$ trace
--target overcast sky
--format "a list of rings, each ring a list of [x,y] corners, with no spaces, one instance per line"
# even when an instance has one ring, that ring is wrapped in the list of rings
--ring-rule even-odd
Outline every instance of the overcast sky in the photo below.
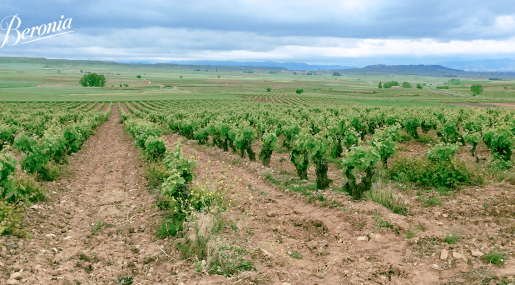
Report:
[[[82,1],[60,0],[1,0],[0,19],[17,13],[22,22],[19,30],[60,20],[62,15],[66,18],[73,18],[71,30],[75,32],[25,44],[7,45],[0,49],[0,56],[16,56],[81,59],[122,60],[141,60],[164,62],[184,60],[285,61],[304,62],[314,64],[334,64],[358,66],[381,63],[390,64],[402,64],[437,63],[446,61],[493,58],[515,58],[515,3],[511,0],[468,1],[464,0],[414,0],[306,1],[301,0],[289,1],[250,0],[230,1],[187,1],[153,0],[140,1],[124,0],[105,1],[95,0]],[[0,45],[4,40],[6,30],[0,30]],[[2,29],[7,28],[7,22],[3,22]]]

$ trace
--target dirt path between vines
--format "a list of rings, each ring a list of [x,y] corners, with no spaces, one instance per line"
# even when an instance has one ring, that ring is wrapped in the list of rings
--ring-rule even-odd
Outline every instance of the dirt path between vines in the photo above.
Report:
[[[168,283],[169,261],[165,252],[171,251],[166,242],[155,239],[156,223],[160,217],[156,208],[152,206],[154,199],[145,188],[145,180],[142,176],[143,170],[138,159],[138,151],[132,142],[123,131],[117,106],[115,103],[109,120],[97,129],[96,134],[87,141],[80,151],[71,157],[67,167],[69,171],[62,179],[48,185],[48,189],[53,197],[48,201],[32,207],[27,211],[24,226],[33,237],[29,239],[21,239],[14,237],[1,237],[2,250],[0,260],[0,269],[3,273],[0,279],[1,284],[116,284],[115,278],[133,277],[133,284],[145,284]]]
[[[225,159],[217,155],[217,150],[200,151],[195,148],[196,142],[190,141],[183,144],[183,150],[186,157],[195,156],[198,166],[195,170],[199,183],[216,180],[220,177],[225,177],[227,181],[242,181],[233,185],[238,206],[232,208],[239,225],[249,226],[253,233],[249,247],[254,264],[259,268],[260,275],[252,282],[260,281],[265,284],[281,284],[285,282],[292,284],[383,284],[389,282],[393,284],[436,284],[439,278],[437,270],[431,269],[429,263],[422,266],[415,266],[402,262],[407,241],[389,230],[384,229],[373,232],[369,229],[374,225],[373,215],[359,213],[346,203],[347,211],[308,204],[304,197],[297,197],[268,184],[258,173],[252,173],[241,167],[230,165],[230,159]],[[369,202],[360,202],[360,209],[365,209],[369,212],[382,211],[385,218],[392,222],[397,221],[396,226],[408,227],[406,217],[385,212],[376,204]],[[164,136],[171,147],[180,138],[178,135]],[[290,257],[290,251],[302,255],[301,259]],[[250,283],[238,283],[236,278],[233,284],[252,284]]]
[[[238,155],[212,147],[200,145],[194,140],[186,140],[183,144],[185,156],[193,155],[198,164],[196,171],[199,181],[215,181],[219,177],[225,177],[229,181],[243,179],[234,186],[239,206],[233,208],[235,216],[241,218],[238,224],[250,227],[254,233],[250,249],[254,263],[259,267],[260,275],[255,279],[267,284],[280,284],[284,282],[291,284],[498,284],[504,276],[511,280],[515,274],[515,262],[508,261],[502,266],[491,265],[482,258],[492,247],[502,246],[508,253],[513,251],[513,213],[515,190],[512,186],[467,187],[454,197],[441,197],[444,205],[426,208],[421,207],[416,196],[402,194],[412,214],[406,216],[398,215],[378,204],[368,201],[353,201],[350,197],[330,191],[321,191],[315,194],[324,196],[326,200],[338,202],[337,208],[316,200],[309,204],[305,196],[285,191],[271,184],[263,177],[268,170],[280,175],[285,170],[262,167],[260,163],[242,159]],[[462,237],[458,244],[447,244],[445,236],[456,229]],[[171,145],[182,137],[174,135],[164,137]],[[388,223],[388,227],[378,227],[377,216]],[[302,255],[302,259],[295,259],[287,253],[294,251]],[[232,284],[253,284],[239,283],[237,278]],[[412,237],[408,238],[408,231],[412,231]]]

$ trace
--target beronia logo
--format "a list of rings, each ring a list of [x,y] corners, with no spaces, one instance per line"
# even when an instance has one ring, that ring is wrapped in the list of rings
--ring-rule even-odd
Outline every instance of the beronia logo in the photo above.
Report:
[[[61,20],[52,22],[38,26],[23,29],[23,32],[20,28],[22,21],[20,17],[19,18],[17,13],[16,15],[6,16],[0,23],[0,29],[6,31],[1,47],[2,48],[6,45],[13,46],[19,43],[24,44],[48,38],[73,32],[69,30],[72,26],[72,18],[63,19],[65,15],[61,16]]]

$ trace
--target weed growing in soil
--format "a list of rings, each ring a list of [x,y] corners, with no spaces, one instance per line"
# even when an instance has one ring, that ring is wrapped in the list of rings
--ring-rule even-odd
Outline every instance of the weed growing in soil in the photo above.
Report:
[[[189,196],[185,197],[167,197],[162,195],[158,203],[159,208],[166,211],[164,222],[161,225],[157,233],[162,238],[169,236],[177,236],[182,230],[184,224],[188,218],[192,216],[194,217],[202,213],[209,213],[216,214],[225,211],[229,202],[225,198],[225,185],[222,183],[218,183],[218,187],[216,189],[214,184],[200,185],[194,185],[189,190]]]
[[[236,275],[240,272],[253,270],[252,262],[245,257],[249,254],[237,240],[228,240],[221,237],[220,234],[223,229],[226,222],[219,216],[211,214],[201,214],[196,216],[191,216],[184,230],[184,234],[186,237],[184,244],[178,243],[176,244],[179,251],[181,251],[181,258],[197,260],[194,264],[195,271],[201,273],[206,272],[210,274],[216,274],[228,277]]]
[[[304,256],[295,251],[291,252],[290,251],[289,255],[294,258],[297,259],[302,259],[303,257]]]
[[[251,271],[253,268],[252,261],[246,259],[243,257],[249,253],[247,251],[236,246],[224,246],[217,247],[215,245],[214,251],[211,256],[208,257],[207,266],[208,264],[208,272],[211,274],[217,274],[222,275],[226,277],[230,277],[244,271]]]
[[[400,199],[395,197],[392,190],[387,188],[382,188],[378,189],[374,189],[371,191],[365,192],[365,198],[366,198],[376,203],[380,204],[389,209],[394,213],[403,215],[407,215],[408,210],[404,202]]]
[[[5,201],[0,200],[0,220],[2,221],[0,225],[0,235],[12,234],[13,235],[21,235],[22,231],[20,226],[22,219],[21,209],[14,204],[11,204]]]
[[[476,184],[482,182],[479,178],[471,175],[464,162],[454,157],[456,153],[459,149],[458,145],[448,144],[441,143],[433,147],[426,153],[426,157],[417,157],[399,156],[393,161],[390,173],[392,179],[401,183],[412,182],[422,186],[437,187],[454,188],[459,185],[465,184],[469,184],[471,181]]]
[[[311,181],[302,180],[297,178],[294,178],[288,175],[272,175],[272,173],[268,171],[263,176],[266,180],[275,185],[279,186],[284,189],[288,189],[290,191],[300,193],[305,196],[309,196],[313,195],[313,192],[317,190],[316,184]]]
[[[162,238],[163,239],[169,236],[176,236],[182,229],[182,225],[184,221],[185,218],[180,216],[175,216],[176,220],[172,218],[165,218],[161,224],[160,227],[157,232],[158,237]]]
[[[406,238],[409,239],[410,239],[416,236],[417,232],[417,228],[413,229],[411,224],[409,224],[409,228],[406,234]]]
[[[344,208],[345,206],[345,204],[333,200],[329,206],[331,208]]]
[[[155,189],[155,188],[159,188],[159,186],[163,183],[167,176],[167,171],[165,165],[161,162],[156,162],[146,161],[145,163],[144,161],[145,176],[147,183],[148,186]]]
[[[310,196],[307,202],[309,204],[316,200],[321,201],[321,202],[326,201],[325,197],[324,196],[320,194],[318,194]]]
[[[493,248],[489,253],[484,256],[484,259],[493,264],[499,265],[505,263],[503,262],[509,259],[509,258],[506,253],[497,248]]]
[[[235,222],[233,221],[230,225],[231,229],[235,232],[237,232],[238,228]]]
[[[439,197],[434,196],[427,198],[427,199],[422,196],[420,196],[419,199],[422,203],[422,206],[425,207],[430,207],[442,205],[442,202]]]
[[[455,244],[461,239],[461,235],[455,227],[450,234],[446,235],[446,237],[445,239],[448,244]]]
[[[66,170],[63,166],[58,164],[53,161],[49,161],[45,166],[44,165],[38,173],[37,171],[37,176],[39,180],[46,181],[53,181],[60,177],[61,176],[66,172]]]
[[[503,285],[513,285],[515,284],[515,280],[507,280],[507,278],[506,277],[502,277],[501,282],[500,284]]]
[[[133,284],[133,278],[131,277],[125,277],[120,275],[119,277],[115,279],[115,281],[117,284],[124,285],[128,285]]]
[[[397,234],[399,233],[399,229],[393,226],[387,221],[383,220],[380,214],[378,214],[375,219],[376,225],[376,227],[381,228],[388,228],[397,233]]]
[[[97,221],[91,225],[92,234],[95,235],[102,232],[103,230],[104,222],[103,224],[103,219],[99,221]]]
[[[419,134],[418,137],[417,141],[424,144],[432,144],[438,142],[438,138],[436,136],[429,134]]]

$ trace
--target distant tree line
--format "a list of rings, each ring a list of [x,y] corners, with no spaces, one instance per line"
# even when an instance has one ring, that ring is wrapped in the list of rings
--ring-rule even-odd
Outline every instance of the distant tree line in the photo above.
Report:
[[[384,83],[383,87],[386,88],[391,88],[393,86],[399,86],[399,83],[396,81],[390,81],[385,83]]]
[[[385,83],[384,84],[383,86],[381,82],[379,82],[378,87],[379,88],[390,88],[394,86],[401,86],[398,81],[390,81]],[[408,82],[403,82],[402,85],[402,88],[412,88],[412,85]],[[419,85],[418,83],[417,88],[422,89],[422,88],[420,84]]]

